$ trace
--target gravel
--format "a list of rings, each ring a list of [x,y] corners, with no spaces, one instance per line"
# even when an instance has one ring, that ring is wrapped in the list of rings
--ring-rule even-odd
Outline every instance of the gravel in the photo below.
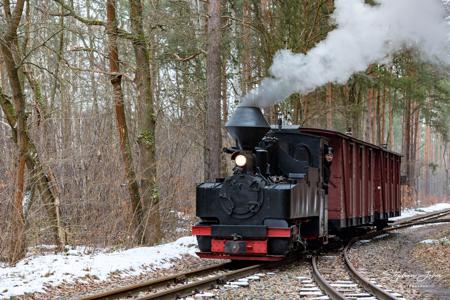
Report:
[[[445,243],[420,243],[428,239],[437,240],[450,237],[450,228],[448,224],[439,225],[416,226],[411,228],[399,230],[381,238],[361,242],[354,245],[350,253],[351,260],[356,267],[370,278],[376,278],[377,282],[382,285],[384,289],[390,289],[403,295],[407,299],[450,299],[450,246]],[[213,289],[199,293],[191,298],[198,299],[326,299],[312,280],[309,258],[304,258],[288,265],[281,264],[277,267],[252,276],[222,285],[217,286]],[[161,270],[135,276],[123,278],[119,274],[114,275],[106,282],[100,282],[94,278],[85,278],[83,282],[75,284],[63,284],[54,288],[49,288],[47,293],[37,293],[21,296],[16,299],[78,299],[83,296],[105,290],[173,274],[204,266],[218,263],[218,261],[201,259],[188,256],[181,260],[177,261],[175,268],[168,270]],[[325,263],[336,261],[335,253],[331,253],[320,258],[320,267],[325,276],[331,276],[335,270],[339,275],[333,275],[334,281],[339,280],[343,282],[349,279],[347,274],[338,267],[329,266]]]
[[[438,269],[431,267],[433,261],[440,259],[447,260],[448,266],[448,253],[436,251],[432,255],[425,251],[421,251],[426,245],[419,243],[423,240],[433,238],[441,238],[448,225],[438,225],[416,226],[409,228],[399,230],[391,233],[383,238],[375,239],[369,242],[355,244],[351,250],[350,255],[352,262],[357,269],[365,272],[368,277],[376,278],[378,283],[387,289],[391,289],[402,294],[407,299],[450,299],[450,285],[441,280],[441,275],[435,271]]]
[[[312,281],[310,271],[310,264],[308,260],[304,259],[300,259],[300,260],[289,265],[282,265],[278,268],[276,268],[257,274],[257,278],[248,280],[248,286],[244,287],[236,287],[233,283],[218,287],[209,291],[215,295],[215,299],[305,299],[305,296],[301,295],[301,292],[305,292],[304,288],[311,288]]]

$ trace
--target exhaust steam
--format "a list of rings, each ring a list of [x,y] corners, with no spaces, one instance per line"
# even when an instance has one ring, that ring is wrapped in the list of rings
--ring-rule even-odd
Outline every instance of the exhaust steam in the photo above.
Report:
[[[331,18],[336,25],[336,29],[330,32],[325,40],[319,43],[306,54],[294,53],[288,50],[281,50],[276,53],[272,65],[269,70],[270,76],[263,79],[259,86],[246,95],[240,105],[247,106],[267,107],[281,101],[295,92],[306,93],[329,82],[344,84],[352,74],[365,70],[372,63],[388,63],[394,53],[404,49],[415,49],[423,60],[438,65],[450,63],[449,40],[450,26],[447,17],[448,0],[391,0],[376,0],[377,5],[373,6],[366,4],[361,0],[335,0],[335,10]]]

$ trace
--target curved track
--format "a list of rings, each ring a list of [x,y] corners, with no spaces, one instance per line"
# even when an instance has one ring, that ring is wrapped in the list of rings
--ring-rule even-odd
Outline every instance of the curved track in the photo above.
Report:
[[[312,262],[313,278],[330,299],[335,299],[339,300],[356,298],[361,299],[365,298],[370,299],[397,300],[403,299],[400,294],[390,291],[385,290],[380,287],[372,280],[367,279],[364,275],[357,271],[350,261],[348,253],[354,243],[364,238],[372,238],[383,234],[387,231],[391,231],[418,225],[430,224],[437,223],[450,222],[450,219],[436,220],[450,214],[450,210],[440,211],[441,212],[432,213],[402,221],[396,222],[391,226],[380,232],[371,232],[364,236],[352,239],[347,245],[343,251],[341,256],[333,258],[336,260],[344,260],[346,271],[354,281],[336,281],[339,283],[332,283],[325,278],[320,272],[318,266],[318,262],[319,258],[317,256],[313,257]],[[352,288],[354,290],[342,289],[342,287]],[[365,291],[361,294],[361,288]]]
[[[135,299],[172,299],[190,295],[194,292],[203,289],[207,289],[217,284],[221,284],[234,279],[244,277],[256,273],[262,269],[263,265],[257,264],[231,270],[229,271],[230,263],[224,263],[203,268],[188,272],[181,273],[167,277],[144,282],[84,297],[83,300],[106,299],[116,299],[132,297]],[[312,257],[312,272],[313,278],[322,290],[332,299],[351,299],[353,294],[356,298],[359,294],[360,299],[399,299],[397,294],[390,293],[381,289],[367,279],[354,268],[349,259],[348,252],[356,241],[369,236],[368,235],[352,240],[346,247],[341,256],[336,256],[336,260],[343,263],[349,275],[353,280],[330,282],[319,272],[318,263],[318,257]],[[446,220],[432,221],[446,215],[450,214],[450,210],[428,214],[402,221],[396,222],[381,232],[372,232],[368,234],[371,238],[386,232],[411,226],[445,221],[450,222],[450,220]],[[346,287],[354,287],[353,290],[345,290]]]

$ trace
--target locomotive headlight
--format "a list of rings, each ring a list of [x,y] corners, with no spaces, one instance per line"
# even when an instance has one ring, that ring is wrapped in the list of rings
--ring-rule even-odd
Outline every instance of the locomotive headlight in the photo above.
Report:
[[[241,167],[245,166],[247,162],[247,158],[244,155],[240,154],[236,156],[235,161],[236,165],[240,167]]]

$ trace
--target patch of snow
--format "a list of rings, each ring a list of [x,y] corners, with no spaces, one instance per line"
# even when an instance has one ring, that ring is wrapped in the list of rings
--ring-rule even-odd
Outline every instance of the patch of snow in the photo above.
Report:
[[[112,273],[118,273],[122,276],[138,275],[146,271],[169,268],[173,266],[171,260],[180,258],[184,255],[194,255],[198,249],[195,237],[189,236],[181,238],[174,242],[151,247],[142,247],[108,253],[100,251],[93,254],[84,247],[76,247],[64,253],[41,255],[37,255],[31,250],[27,257],[20,261],[13,267],[9,267],[4,264],[0,266],[0,298],[7,298],[25,293],[44,292],[44,286],[54,286],[64,282],[73,282],[87,276],[101,280],[106,280]],[[44,248],[51,247],[45,244]]]
[[[439,203],[428,207],[414,208],[409,208],[402,210],[401,215],[402,216],[390,218],[388,219],[394,221],[410,217],[412,217],[418,215],[437,211],[446,209],[450,209],[450,203]]]
[[[231,286],[249,286],[249,285],[248,281],[238,281],[240,280],[236,281],[230,282],[228,284]]]
[[[431,239],[427,239],[420,242],[422,244],[433,244],[437,241],[432,239]]]
[[[188,215],[183,212],[172,210],[171,209],[170,213],[175,214],[179,219],[189,221],[190,219]]]
[[[230,283],[228,283],[223,286],[226,288],[231,288],[229,289],[234,288],[232,289],[236,288],[239,288],[240,286],[239,285],[235,285]]]
[[[194,298],[210,298],[215,296],[216,295],[210,292],[201,292],[203,293],[199,293],[195,294]]]
[[[420,242],[420,244],[438,245],[450,245],[450,240],[446,237],[436,240],[434,239],[427,239]]]

